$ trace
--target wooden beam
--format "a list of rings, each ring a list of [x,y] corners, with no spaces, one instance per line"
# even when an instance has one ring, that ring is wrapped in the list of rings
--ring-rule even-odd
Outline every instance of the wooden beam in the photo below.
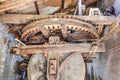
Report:
[[[52,16],[62,16],[60,15],[38,15],[24,14],[3,14],[5,15],[0,15],[0,23],[4,23],[19,24],[25,24],[32,20],[42,19]],[[117,20],[115,17],[105,16],[79,16],[67,15],[70,16],[77,17],[78,19],[82,19],[87,21],[91,21],[96,24],[104,24],[109,25],[113,23]]]
[[[62,1],[60,0],[8,0],[6,1],[1,3],[0,6],[0,13],[3,12],[7,11],[8,12],[12,12],[26,9],[34,9],[33,6],[35,6],[30,4],[33,3],[35,1],[37,1],[38,7],[41,9],[39,10],[44,9],[48,7],[53,7],[53,8],[57,7],[59,9],[61,7]],[[73,2],[78,2],[75,0],[67,0],[62,3],[64,3],[64,7],[67,7],[65,8],[69,7],[75,3]]]
[[[83,43],[79,44],[66,44],[52,45],[33,45],[23,46],[15,47],[11,50],[13,51],[12,54],[14,52],[16,54],[32,54],[41,53],[56,52],[64,53],[75,52],[91,52],[92,50],[92,46],[93,48],[92,44],[88,43]],[[105,48],[103,44],[104,43],[100,44],[97,46],[96,45],[93,47],[97,47],[96,53],[97,52],[104,52],[105,50]]]

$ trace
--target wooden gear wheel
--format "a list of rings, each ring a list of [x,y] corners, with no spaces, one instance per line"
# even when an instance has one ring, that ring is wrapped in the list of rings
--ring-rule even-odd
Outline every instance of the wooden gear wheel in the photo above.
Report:
[[[34,44],[43,43],[47,42],[49,37],[52,36],[60,36],[60,38],[64,41],[76,41],[93,40],[98,38],[98,36],[97,31],[92,22],[83,20],[76,16],[68,15],[50,15],[46,16],[43,16],[41,19],[37,20],[34,21],[27,25],[22,31],[22,36],[21,38],[24,43],[29,44]]]

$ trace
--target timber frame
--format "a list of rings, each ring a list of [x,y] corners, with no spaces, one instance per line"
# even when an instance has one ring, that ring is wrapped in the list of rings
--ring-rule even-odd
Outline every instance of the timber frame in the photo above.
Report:
[[[120,30],[120,24],[119,24],[120,19],[119,15],[117,18],[113,16],[114,17],[110,16],[74,16],[74,17],[71,15],[38,15],[22,14],[3,14],[5,15],[1,15],[0,18],[0,23],[11,24],[19,25],[20,24],[24,25],[28,24],[37,20],[40,20],[52,17],[52,18],[67,17],[78,19],[89,22],[91,22],[95,25],[100,25],[100,26],[103,25],[108,25],[109,29],[110,30],[106,33],[108,34],[103,34],[105,35],[95,41],[97,44],[101,44],[101,42],[103,42],[108,39],[111,35],[118,33]],[[27,45],[25,46],[14,47],[13,49],[15,53],[16,51],[16,54],[34,54],[37,48],[39,48],[38,52],[43,52],[43,53],[48,51],[52,49],[54,49],[56,52],[56,49],[59,50],[59,48],[63,47],[64,49],[62,50],[63,52],[67,50],[63,50],[66,49],[68,50],[68,53],[70,49],[69,48],[71,48],[67,46],[69,46],[73,47],[77,46],[77,48],[75,48],[71,49],[72,52],[72,50],[75,51],[80,51],[81,45],[86,46],[86,47],[89,46],[88,48],[84,48],[83,51],[83,52],[92,53],[93,51],[95,52],[99,51],[97,52],[104,52],[105,50],[105,46],[103,46],[102,51],[96,50],[92,50],[92,46],[91,45],[93,44],[88,44],[89,43],[85,44],[68,44],[52,45],[46,45],[38,46],[40,45],[32,46],[34,45],[28,46]],[[20,29],[24,27],[18,26],[16,27],[15,25],[14,30],[16,30],[15,28],[19,29],[19,27],[21,27]],[[101,26],[99,30],[99,26],[98,26],[99,33],[100,32],[102,32]],[[31,49],[32,48],[35,50],[31,51]],[[86,55],[85,57],[87,57]]]

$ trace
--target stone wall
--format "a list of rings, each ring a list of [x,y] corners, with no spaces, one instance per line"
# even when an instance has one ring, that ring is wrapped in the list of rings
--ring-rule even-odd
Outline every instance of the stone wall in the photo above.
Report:
[[[99,54],[95,60],[94,58],[93,64],[94,70],[97,75],[101,76],[103,80],[120,80],[120,75],[119,77],[120,73],[120,33],[117,34],[113,36],[107,41],[106,41],[105,45],[106,43],[106,52],[104,53],[99,53]]]
[[[14,35],[12,33],[8,33],[7,30],[7,25],[0,24],[0,80],[19,80],[19,76],[16,72],[15,74],[15,66],[17,66],[16,63],[17,61],[21,61],[23,59],[19,56],[15,56],[17,55],[10,54],[10,47],[11,47],[17,44],[17,43],[14,38]]]
[[[0,24],[0,80],[3,80],[1,79],[4,75],[4,71],[5,67],[4,69],[5,63],[5,61],[8,49],[7,51],[8,48],[7,45],[7,37],[8,37],[7,33],[7,29],[6,25],[4,25]]]

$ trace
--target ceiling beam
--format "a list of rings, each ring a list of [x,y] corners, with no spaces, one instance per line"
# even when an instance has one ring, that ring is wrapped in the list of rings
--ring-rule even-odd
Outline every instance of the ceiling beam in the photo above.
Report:
[[[0,15],[0,23],[4,23],[17,24],[25,24],[31,21],[32,20],[42,19],[53,16],[62,16],[60,15],[39,15],[25,14],[2,14],[4,15]],[[75,17],[79,19],[82,19],[87,21],[91,21],[96,24],[104,24],[109,25],[115,22],[116,22],[117,18],[116,20],[116,17],[104,16],[78,16],[68,15],[71,17]],[[66,14],[65,16],[67,16]]]

